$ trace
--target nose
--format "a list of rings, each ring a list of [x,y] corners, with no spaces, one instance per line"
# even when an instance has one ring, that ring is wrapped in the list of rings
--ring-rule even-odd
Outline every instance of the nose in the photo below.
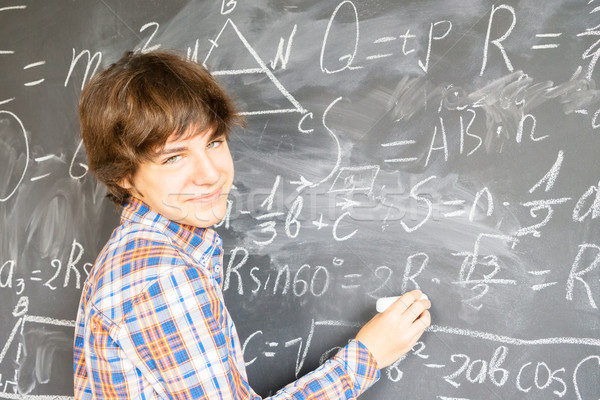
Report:
[[[220,175],[218,166],[215,161],[210,158],[206,153],[200,153],[194,156],[194,169],[192,172],[192,176],[191,178],[194,185],[199,186],[211,186],[218,182]]]

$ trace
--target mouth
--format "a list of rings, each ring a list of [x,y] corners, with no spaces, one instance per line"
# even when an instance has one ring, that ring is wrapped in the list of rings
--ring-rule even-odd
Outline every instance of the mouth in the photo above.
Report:
[[[209,194],[195,197],[185,200],[186,202],[203,203],[211,203],[219,199],[222,193],[223,188],[222,187]]]

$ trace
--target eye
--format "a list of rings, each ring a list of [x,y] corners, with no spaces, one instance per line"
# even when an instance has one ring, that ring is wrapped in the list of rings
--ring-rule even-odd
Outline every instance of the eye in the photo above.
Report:
[[[166,159],[163,163],[164,164],[173,164],[178,161],[181,157],[180,155],[175,155]]]
[[[218,147],[222,144],[224,140],[220,139],[210,142],[207,146],[207,148],[214,148]]]

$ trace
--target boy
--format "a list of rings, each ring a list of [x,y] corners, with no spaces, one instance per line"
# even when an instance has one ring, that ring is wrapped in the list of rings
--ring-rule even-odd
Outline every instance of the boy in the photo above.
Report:
[[[130,53],[91,80],[84,90],[80,102],[81,129],[91,172],[108,187],[110,200],[123,207],[120,223],[99,255],[83,289],[76,325],[74,352],[75,399],[103,398],[186,399],[260,399],[249,386],[236,329],[225,306],[221,290],[223,249],[220,236],[209,227],[224,218],[234,174],[233,164],[227,143],[229,127],[244,124],[232,102],[203,67],[166,52]],[[386,311],[370,320],[346,347],[316,370],[283,388],[272,399],[354,399],[380,378],[378,369],[389,365],[412,348],[430,322],[428,300],[419,300],[420,292],[414,291],[406,294]]]

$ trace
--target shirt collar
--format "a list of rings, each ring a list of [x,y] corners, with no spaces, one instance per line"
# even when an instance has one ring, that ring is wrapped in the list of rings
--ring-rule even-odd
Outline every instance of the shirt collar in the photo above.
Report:
[[[222,247],[222,239],[212,228],[200,228],[185,224],[181,224],[170,220],[154,211],[143,201],[131,195],[127,203],[123,209],[121,216],[121,224],[128,222],[136,222],[159,230],[170,238],[177,245],[204,267],[207,267],[211,257],[216,250],[220,254]]]

